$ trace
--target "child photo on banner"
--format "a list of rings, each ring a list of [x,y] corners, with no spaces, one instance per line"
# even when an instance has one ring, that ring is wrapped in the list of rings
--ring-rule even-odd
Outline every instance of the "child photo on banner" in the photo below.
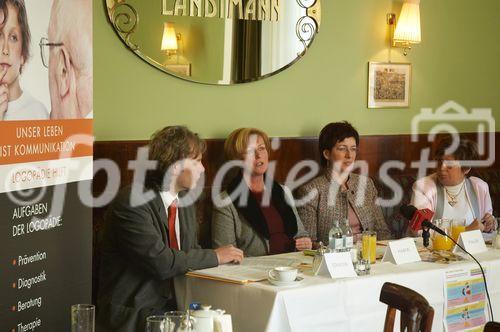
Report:
[[[93,91],[92,29],[92,13],[84,14],[89,7],[84,0],[65,1],[59,0],[0,0],[0,120],[37,120],[93,118],[92,89]]]

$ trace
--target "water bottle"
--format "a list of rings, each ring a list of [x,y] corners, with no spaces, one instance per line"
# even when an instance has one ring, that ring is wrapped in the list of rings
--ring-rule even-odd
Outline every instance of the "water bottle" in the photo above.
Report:
[[[343,228],[344,235],[343,233],[344,239],[344,247],[346,251],[351,251],[351,250],[354,246],[353,235],[352,228],[351,230],[350,224],[348,219],[345,219],[344,222],[344,230]]]
[[[339,252],[344,250],[344,242],[342,229],[339,226],[339,221],[335,219],[332,227],[329,232],[329,245],[328,245],[332,252]]]

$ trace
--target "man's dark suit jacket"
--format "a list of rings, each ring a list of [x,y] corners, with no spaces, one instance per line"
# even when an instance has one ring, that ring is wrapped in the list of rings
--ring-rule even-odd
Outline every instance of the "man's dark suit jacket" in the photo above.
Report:
[[[193,206],[178,208],[179,215],[181,251],[170,249],[168,242],[168,227],[166,210],[160,195],[157,191],[153,200],[135,207],[131,203],[131,186],[121,191],[110,207],[105,217],[105,225],[103,230],[99,288],[97,303],[97,331],[145,331],[145,317],[175,309],[175,299],[173,293],[173,277],[192,270],[218,266],[217,256],[213,250],[201,249],[197,243],[195,210]],[[135,201],[142,199],[134,194]]]

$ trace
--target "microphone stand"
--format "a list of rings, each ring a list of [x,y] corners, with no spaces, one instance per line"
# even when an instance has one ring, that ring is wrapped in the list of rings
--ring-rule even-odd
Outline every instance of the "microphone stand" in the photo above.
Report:
[[[429,229],[432,229],[438,233],[448,238],[457,246],[467,254],[476,262],[480,269],[483,277],[485,288],[486,294],[487,296],[491,320],[494,321],[493,312],[489,293],[486,280],[486,277],[482,266],[476,258],[466,250],[444,231],[430,222],[426,220],[422,223],[422,227],[427,227],[427,232],[429,232]],[[424,238],[424,246],[425,244],[425,236]],[[424,236],[424,232],[422,235]]]
[[[423,244],[426,249],[429,245],[429,241],[430,235],[429,228],[422,228],[422,232]]]

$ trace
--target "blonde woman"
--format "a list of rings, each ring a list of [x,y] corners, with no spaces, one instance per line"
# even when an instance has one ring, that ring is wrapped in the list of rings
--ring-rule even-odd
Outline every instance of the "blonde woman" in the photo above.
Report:
[[[226,205],[214,207],[212,222],[212,238],[214,248],[231,244],[241,249],[246,256],[260,256],[308,249],[312,248],[312,243],[302,224],[294,205],[293,197],[287,188],[274,181],[266,187],[266,173],[269,163],[270,142],[267,134],[256,128],[241,128],[232,132],[227,139],[224,148],[227,160],[242,160],[242,168],[229,184],[226,190],[220,196],[221,200],[228,200]],[[242,194],[245,199],[240,200]]]

